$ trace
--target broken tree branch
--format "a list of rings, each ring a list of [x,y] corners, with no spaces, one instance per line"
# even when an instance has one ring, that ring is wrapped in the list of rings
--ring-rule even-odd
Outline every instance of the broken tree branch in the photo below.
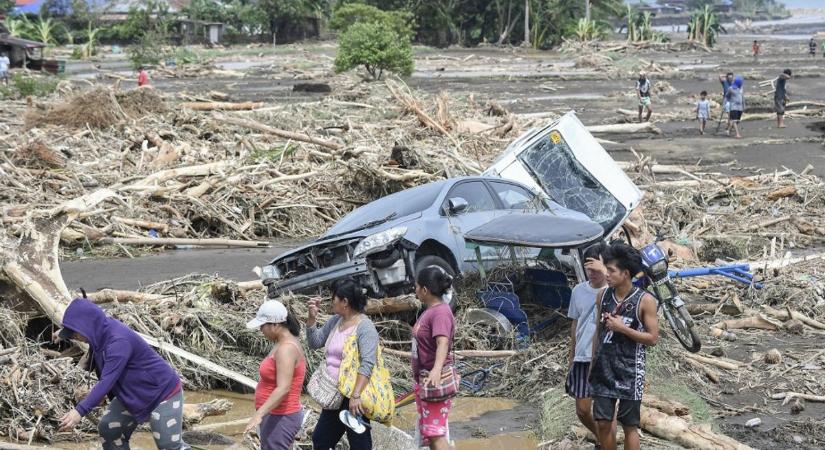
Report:
[[[306,134],[291,132],[279,129],[251,120],[227,116],[218,116],[214,120],[274,135],[283,138],[303,142],[314,144],[331,150],[338,151],[343,150],[343,145],[330,141],[312,137]]]
[[[180,107],[200,111],[208,111],[223,110],[227,111],[252,110],[262,108],[265,104],[261,102],[241,102],[237,103],[229,102],[181,102]]]
[[[218,246],[235,247],[264,248],[269,247],[270,243],[263,241],[250,241],[226,239],[201,239],[179,238],[114,238],[109,237],[101,239],[102,242],[111,244],[132,245],[146,245],[150,246],[165,245],[180,245],[203,246]]]

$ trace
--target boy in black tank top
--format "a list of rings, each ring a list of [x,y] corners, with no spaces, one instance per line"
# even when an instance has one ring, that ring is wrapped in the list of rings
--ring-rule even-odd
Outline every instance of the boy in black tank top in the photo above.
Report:
[[[605,450],[616,450],[616,438],[612,423],[615,417],[622,426],[625,437],[624,450],[638,450],[640,446],[639,435],[641,398],[644,388],[646,347],[655,345],[658,338],[657,307],[655,297],[632,284],[633,277],[642,270],[641,256],[638,251],[628,245],[619,243],[611,245],[604,257],[607,270],[608,288],[601,291],[597,297],[597,317],[600,318],[593,342],[593,358],[589,379],[593,402],[593,413],[600,443]],[[619,404],[618,415],[615,411],[617,400]]]

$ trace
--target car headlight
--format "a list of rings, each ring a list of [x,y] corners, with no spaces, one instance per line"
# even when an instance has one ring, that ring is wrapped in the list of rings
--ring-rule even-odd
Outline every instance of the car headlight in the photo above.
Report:
[[[407,231],[407,227],[396,227],[391,229],[371,235],[363,239],[356,247],[353,254],[354,257],[359,257],[385,249],[390,244],[395,242],[404,236]]]
[[[282,278],[279,269],[274,265],[267,265],[262,268],[261,273],[261,281],[270,280],[276,280]]]

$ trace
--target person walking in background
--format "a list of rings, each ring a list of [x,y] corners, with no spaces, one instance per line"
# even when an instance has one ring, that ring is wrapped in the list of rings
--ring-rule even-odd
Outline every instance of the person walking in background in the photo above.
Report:
[[[377,359],[379,336],[373,323],[364,313],[367,303],[367,299],[360,285],[352,279],[344,279],[333,284],[332,309],[334,314],[320,329],[316,323],[321,301],[316,299],[310,301],[306,326],[306,335],[309,349],[325,348],[325,358],[318,370],[325,370],[327,375],[337,387],[343,358],[345,344],[350,335],[355,334],[360,362],[357,372],[354,392],[350,398],[343,397],[339,406],[323,409],[312,436],[313,448],[317,450],[333,450],[346,431],[351,450],[372,450],[372,437],[370,432],[358,433],[343,424],[339,418],[340,412],[348,410],[356,417],[363,415],[360,396],[368,383]]]
[[[138,77],[138,87],[140,87],[145,86],[149,84],[149,79],[148,74],[145,68],[146,67],[140,67]]]
[[[696,108],[696,114],[699,125],[700,134],[703,135],[705,134],[705,130],[706,124],[710,117],[710,103],[707,97],[707,91],[702,91],[700,94],[700,99],[697,103]]]
[[[275,344],[269,354],[262,361],[259,368],[260,379],[255,390],[255,405],[256,411],[246,427],[246,432],[257,430],[261,444],[261,450],[292,450],[296,434],[301,430],[304,415],[300,401],[306,370],[306,362],[298,337],[300,333],[300,324],[280,301],[270,300],[261,304],[255,317],[247,323],[247,329],[259,329],[266,339]]]
[[[735,136],[737,139],[741,138],[740,129],[740,122],[744,111],[745,103],[743,89],[743,76],[737,76],[729,89],[726,97],[730,105],[730,114],[729,114],[731,125],[735,132]],[[727,133],[730,134],[730,128]]]
[[[9,73],[10,61],[7,55],[3,52],[4,53],[0,53],[0,78],[2,78],[4,85],[8,87],[9,81]]]
[[[809,49],[809,54],[811,57],[815,57],[817,48],[817,44],[814,38],[812,37],[809,41],[808,45]]]
[[[430,266],[421,270],[417,275],[415,291],[417,297],[426,308],[413,327],[412,370],[415,382],[414,389],[418,418],[416,432],[419,446],[428,446],[433,450],[445,450],[450,448],[448,418],[452,405],[452,398],[432,399],[423,394],[429,386],[437,390],[446,380],[458,383],[450,350],[453,346],[455,330],[455,320],[449,303],[443,298],[452,286],[452,277],[440,267]]]
[[[99,380],[85,398],[60,419],[60,431],[70,431],[78,425],[82,418],[99,405],[108,395],[111,401],[97,424],[103,450],[116,450],[129,449],[129,440],[138,425],[148,420],[156,446],[161,450],[175,450],[192,448],[183,441],[183,392],[180,378],[173,368],[150,347],[141,336],[116,319],[108,317],[102,309],[87,299],[80,298],[72,301],[65,312],[59,337],[89,343],[91,355],[90,362],[97,374]]]
[[[722,86],[722,93],[723,97],[722,100],[723,108],[720,114],[720,123],[725,114],[728,114],[728,119],[726,125],[726,132],[729,133],[731,128],[730,109],[730,104],[727,98],[728,90],[733,83],[734,79],[734,75],[732,71],[727,73],[719,76],[719,80]],[[717,131],[718,133],[718,126]]]
[[[624,450],[640,450],[639,434],[641,401],[645,385],[646,348],[656,345],[658,338],[657,303],[653,296],[633,284],[633,277],[642,270],[642,262],[640,253],[629,245],[618,243],[610,246],[604,257],[607,273],[606,277],[608,288],[599,291],[597,312],[598,322],[594,340],[593,359],[589,376],[593,398],[593,415],[596,422],[599,442],[604,450],[616,450],[616,436],[612,422],[617,419],[624,431]]]
[[[640,71],[639,78],[636,82],[636,88],[635,88],[639,104],[638,109],[638,118],[639,122],[643,122],[642,117],[645,108],[647,111],[644,121],[649,121],[652,113],[651,100],[651,83],[644,71]]]
[[[792,75],[791,69],[786,69],[777,78],[772,81],[772,86],[774,90],[774,107],[777,117],[777,128],[785,128],[784,120],[785,108],[789,100],[787,93],[787,80],[791,79]]]
[[[760,43],[756,40],[754,40],[752,45],[752,49],[753,57],[756,58],[758,57],[761,49],[761,47]]]
[[[575,399],[576,414],[583,425],[598,438],[598,433],[592,413],[592,402],[588,378],[592,358],[593,338],[596,328],[596,317],[597,295],[606,285],[606,270],[602,262],[602,256],[606,249],[606,244],[599,243],[587,248],[584,254],[585,262],[584,266],[587,280],[575,286],[572,291],[568,314],[571,321],[568,374],[565,386],[566,393]],[[596,449],[602,449],[597,441]]]

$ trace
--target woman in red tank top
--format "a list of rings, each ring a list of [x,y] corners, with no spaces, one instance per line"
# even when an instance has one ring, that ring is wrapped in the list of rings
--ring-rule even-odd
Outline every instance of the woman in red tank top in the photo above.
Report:
[[[255,404],[256,412],[246,427],[246,432],[253,431],[257,426],[261,444],[261,450],[291,450],[296,435],[300,430],[303,420],[303,412],[300,400],[306,369],[306,363],[298,337],[300,333],[300,325],[293,315],[289,313],[283,304],[273,299],[264,303],[259,309],[254,319],[247,323],[247,327],[251,329],[259,328],[266,338],[275,343],[272,352],[261,362],[259,370],[260,378],[255,391]]]

